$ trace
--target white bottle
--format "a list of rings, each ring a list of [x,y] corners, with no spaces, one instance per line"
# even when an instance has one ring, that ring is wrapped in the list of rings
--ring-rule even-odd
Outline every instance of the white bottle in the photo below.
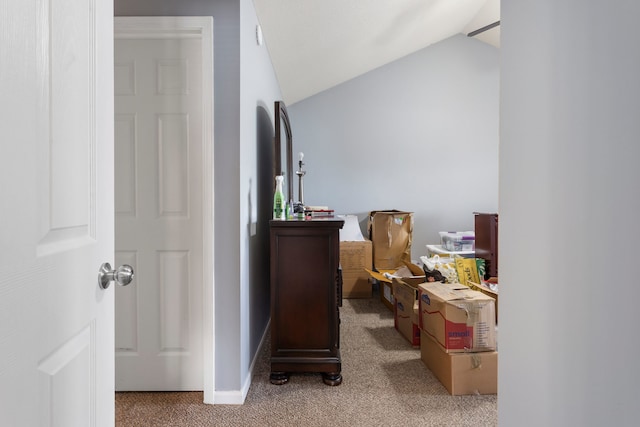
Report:
[[[274,194],[273,211],[273,219],[278,219],[282,220],[286,219],[286,214],[284,197],[283,192],[283,183],[284,177],[281,175],[275,176],[276,186]]]

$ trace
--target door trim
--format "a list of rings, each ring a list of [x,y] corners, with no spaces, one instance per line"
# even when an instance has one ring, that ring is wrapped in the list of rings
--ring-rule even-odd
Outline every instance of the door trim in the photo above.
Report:
[[[213,172],[214,156],[213,144],[214,138],[213,107],[214,103],[213,28],[213,17],[209,16],[200,17],[114,17],[114,39],[128,39],[151,38],[155,39],[170,38],[200,38],[202,48],[202,116],[203,156],[202,215],[203,221],[202,228],[204,236],[203,241],[203,363],[203,373],[204,403],[213,404],[215,391],[215,319],[214,312],[215,302],[214,269],[213,265],[214,255],[214,176]]]

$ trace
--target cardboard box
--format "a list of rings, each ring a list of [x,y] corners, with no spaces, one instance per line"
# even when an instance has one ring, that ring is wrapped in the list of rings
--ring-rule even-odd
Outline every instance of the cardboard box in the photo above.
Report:
[[[396,329],[403,336],[416,348],[420,346],[420,335],[418,315],[418,290],[417,286],[413,286],[399,279],[394,278],[392,281],[394,304],[394,325]]]
[[[420,301],[419,324],[421,329],[435,340],[445,352],[492,351],[496,349],[495,301],[492,297],[471,289],[464,285],[435,282],[426,282],[419,285],[419,297]]]
[[[422,268],[407,261],[403,267],[396,269],[374,271],[366,269],[371,278],[379,283],[380,287],[380,301],[392,311],[394,311],[394,304],[392,284],[392,278],[387,277],[386,275],[399,278],[408,283],[415,286],[426,281],[426,277]]]
[[[369,238],[373,243],[373,267],[378,270],[385,269],[395,269],[402,266],[406,262],[411,262],[411,249],[413,225],[413,213],[395,210],[390,210],[386,211],[371,211],[369,215],[368,224]]]
[[[340,241],[340,263],[342,270],[342,277],[343,285],[342,294],[344,298],[370,298],[372,295],[372,288],[369,275],[368,270],[372,268],[372,243],[369,239],[362,241]]]
[[[423,331],[421,331],[420,345],[421,353],[421,358],[427,367],[445,387],[451,395],[497,394],[498,355],[497,351],[469,353],[447,353],[431,338]]]
[[[492,290],[484,283],[475,283],[467,280],[467,284],[471,289],[479,291],[495,299],[496,323],[498,325],[498,290]]]
[[[380,299],[383,304],[393,312],[394,310],[395,302],[392,289],[392,284],[387,282],[379,282],[380,290]]]

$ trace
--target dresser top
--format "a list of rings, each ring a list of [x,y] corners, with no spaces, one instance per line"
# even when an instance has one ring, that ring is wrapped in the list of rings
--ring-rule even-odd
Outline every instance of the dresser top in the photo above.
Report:
[[[270,226],[273,227],[336,227],[341,229],[344,224],[344,219],[334,218],[324,218],[302,219],[274,220],[270,220]]]

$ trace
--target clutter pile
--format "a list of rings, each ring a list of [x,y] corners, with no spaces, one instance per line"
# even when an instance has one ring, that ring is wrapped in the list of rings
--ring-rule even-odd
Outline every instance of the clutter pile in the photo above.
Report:
[[[381,302],[393,312],[395,329],[415,348],[420,350],[420,358],[452,395],[497,393],[497,322],[498,278],[488,276],[486,259],[475,257],[475,231],[440,232],[440,245],[427,245],[427,254],[417,262],[411,261],[411,249],[413,226],[413,214],[403,210],[370,211],[367,223],[369,238],[357,241],[341,241],[341,262],[343,270],[343,296],[348,297],[371,297],[371,284],[379,286]],[[354,271],[356,271],[361,292],[354,291]]]

